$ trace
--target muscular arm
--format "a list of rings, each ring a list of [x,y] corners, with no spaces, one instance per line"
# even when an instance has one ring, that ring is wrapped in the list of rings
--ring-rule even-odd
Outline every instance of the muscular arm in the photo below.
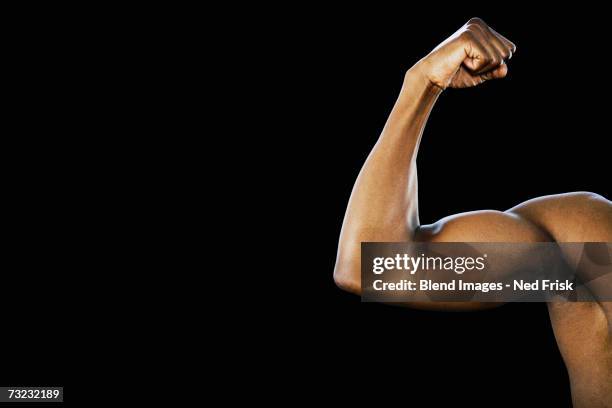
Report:
[[[476,86],[485,80],[504,77],[508,69],[503,62],[515,51],[513,44],[489,28],[481,20],[473,19],[407,72],[402,89],[383,131],[358,176],[347,209],[340,238],[334,278],[341,288],[356,294],[361,292],[360,272],[361,242],[404,242],[415,241],[438,242],[612,242],[612,202],[595,194],[581,192],[542,197],[523,203],[504,212],[488,210],[452,215],[430,225],[421,225],[419,221],[416,158],[421,137],[431,110],[441,92],[448,87]],[[609,407],[612,400],[612,302],[548,303],[549,313],[559,348],[568,369],[575,407]],[[490,303],[447,303],[439,302],[413,303],[406,306],[443,310],[474,310],[495,305]],[[571,265],[579,265],[574,254],[564,254]],[[576,267],[579,277],[581,267]]]
[[[370,241],[402,242],[414,240],[419,224],[416,161],[419,142],[429,114],[441,90],[429,82],[418,64],[406,74],[403,88],[380,137],[366,161],[356,181],[345,216],[339,244],[338,256],[334,277],[338,285],[347,290],[356,293],[360,292],[360,243]]]
[[[560,242],[607,241],[612,228],[609,224],[610,208],[608,200],[586,193],[577,193],[539,198],[522,204],[505,212],[488,210],[452,215],[430,225],[420,225],[418,213],[418,195],[416,158],[420,142],[429,114],[438,97],[446,87],[463,87],[478,84],[486,80],[505,76],[508,67],[502,61],[514,52],[514,45],[484,25],[482,21],[473,19],[407,72],[401,92],[385,126],[356,180],[346,213],[340,239],[334,276],[336,283],[342,288],[358,295],[361,291],[360,272],[360,242],[404,242],[417,241],[440,242],[526,242],[556,241]],[[408,303],[411,307],[462,310],[496,306],[492,304],[431,302],[426,304]],[[499,53],[491,58],[496,49]]]
[[[381,134],[365,163],[356,181],[349,203],[342,228],[334,277],[337,284],[345,290],[360,294],[360,243],[371,241],[402,242],[418,240],[424,238],[433,239],[452,238],[457,224],[469,223],[486,226],[478,232],[478,228],[472,228],[474,239],[466,236],[457,236],[455,240],[503,240],[499,233],[511,227],[531,240],[535,231],[516,217],[494,212],[485,212],[452,217],[430,228],[421,229],[418,213],[417,173],[416,159],[421,137],[431,110],[441,92],[448,87],[460,88],[477,85],[487,80],[504,77],[508,70],[503,60],[510,58],[515,49],[513,44],[489,28],[480,19],[473,19],[407,72],[401,92]]]

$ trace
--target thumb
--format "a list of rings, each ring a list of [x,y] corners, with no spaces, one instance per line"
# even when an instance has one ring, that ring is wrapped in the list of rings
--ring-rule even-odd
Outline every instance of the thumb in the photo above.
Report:
[[[464,66],[472,72],[477,73],[487,67],[491,62],[493,58],[489,51],[473,38],[471,38],[463,44],[464,58],[463,62]]]

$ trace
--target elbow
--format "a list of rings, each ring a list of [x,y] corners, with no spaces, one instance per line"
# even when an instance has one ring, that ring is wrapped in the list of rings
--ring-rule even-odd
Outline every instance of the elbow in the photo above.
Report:
[[[350,266],[345,265],[340,262],[339,261],[336,265],[333,276],[334,282],[337,287],[347,292],[359,295],[361,292],[361,281],[359,271],[355,271],[355,268]]]
[[[339,243],[335,266],[333,276],[334,281],[337,287],[349,293],[361,295],[361,244],[363,237],[357,234],[344,234]]]

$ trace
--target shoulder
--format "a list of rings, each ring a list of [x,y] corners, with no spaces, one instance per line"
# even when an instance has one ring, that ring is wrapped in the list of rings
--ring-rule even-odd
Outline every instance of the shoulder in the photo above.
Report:
[[[545,230],[558,242],[612,241],[612,203],[604,197],[595,193],[582,191],[544,196],[527,201],[508,210],[508,213],[517,215]]]
[[[573,210],[589,210],[598,207],[609,207],[611,203],[604,197],[596,193],[583,191],[573,192],[543,196],[526,201],[508,210],[510,212],[518,213],[527,215],[534,214],[544,211]]]
[[[562,242],[603,241],[612,241],[612,203],[600,195],[588,192],[574,192],[538,197],[518,205],[506,211],[487,210],[462,213],[446,217],[433,224],[421,226],[415,235],[415,241],[443,242],[531,242],[554,241]]]

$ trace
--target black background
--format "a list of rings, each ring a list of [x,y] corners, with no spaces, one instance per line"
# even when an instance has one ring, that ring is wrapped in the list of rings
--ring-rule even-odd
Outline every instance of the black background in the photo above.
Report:
[[[83,153],[75,146],[87,137],[72,138],[71,128],[80,119],[71,105],[70,88],[76,81],[73,58],[77,56],[73,30],[70,39],[62,35],[69,30],[69,25],[61,19],[59,7],[51,11],[40,7],[30,7],[25,10],[5,10],[11,17],[5,26],[5,72],[3,83],[5,87],[4,136],[2,143],[3,193],[3,223],[4,227],[2,285],[0,305],[3,315],[3,327],[0,336],[0,385],[14,387],[41,387],[64,386],[69,364],[67,344],[74,344],[68,332],[70,327],[67,311],[69,307],[68,293],[80,293],[82,277],[71,278],[74,262],[83,253],[74,249],[73,218],[78,216],[75,196],[82,192],[75,180],[75,159]],[[41,407],[64,406],[57,402],[16,402],[0,404],[0,406]]]
[[[339,9],[264,9],[267,19],[247,15],[247,30],[219,29],[204,40],[209,43],[235,35],[251,51],[225,46],[225,51],[240,60],[229,82],[239,87],[257,82],[259,93],[244,88],[217,103],[235,115],[218,136],[229,138],[237,150],[247,150],[257,167],[271,170],[262,181],[248,172],[228,187],[242,194],[240,218],[260,219],[265,226],[246,235],[267,248],[257,272],[274,291],[260,296],[272,302],[265,315],[225,293],[227,303],[239,303],[237,315],[253,325],[241,324],[232,355],[261,339],[269,348],[252,350],[263,362],[252,367],[259,373],[271,370],[270,359],[281,360],[282,367],[273,369],[281,380],[257,388],[265,396],[291,391],[287,406],[312,401],[321,406],[328,397],[348,402],[370,400],[376,405],[438,406],[459,405],[570,406],[569,380],[553,336],[545,304],[513,304],[489,311],[473,313],[437,313],[360,303],[359,298],[336,289],[332,276],[342,218],[356,176],[382,128],[400,88],[405,71],[470,18],[477,15],[519,46],[511,63],[508,78],[465,90],[449,90],[441,96],[430,118],[419,153],[420,218],[425,224],[455,212],[490,208],[503,210],[538,195],[583,190],[609,195],[608,103],[609,79],[606,9],[581,11],[568,7],[539,11],[503,3],[496,12],[474,6],[432,4],[377,9],[353,4]],[[4,332],[3,384],[64,384],[66,337],[60,316],[65,314],[64,296],[55,290],[64,283],[54,279],[68,253],[51,250],[54,263],[45,254],[38,257],[37,275],[47,276],[24,286],[30,266],[22,264],[5,281],[4,309],[12,326]],[[44,190],[20,181],[33,179],[53,190],[64,179],[51,177],[43,171],[63,165],[50,151],[63,148],[61,138],[44,137],[71,120],[50,111],[47,116],[24,117],[23,122],[40,126],[23,132],[40,136],[33,144],[27,136],[18,138],[23,156],[7,149],[15,161],[24,163],[13,180],[24,190],[41,194],[18,205],[29,221],[21,233],[28,238],[52,219],[42,242],[57,242],[62,220],[52,210]],[[39,58],[23,73],[37,85],[55,83],[47,70],[59,61],[56,49],[58,42],[32,32],[28,46],[17,46],[23,54]],[[23,94],[23,98],[51,107],[59,92]],[[267,129],[256,129],[244,113],[261,107],[258,120],[266,122]],[[274,106],[263,106],[260,101],[280,85],[281,92],[273,95]],[[190,55],[208,57],[198,37]],[[229,365],[233,380],[244,375],[243,364]],[[248,134],[235,131],[235,121],[252,125]],[[182,122],[177,120],[162,139],[173,138]],[[84,121],[80,135],[102,125]],[[125,78],[129,84],[146,74],[145,69]],[[123,142],[112,146],[119,155],[125,152]],[[149,82],[146,90],[157,93],[157,82]],[[83,92],[92,93],[88,87],[96,78],[88,78]],[[265,211],[257,212],[252,204],[262,203]],[[153,54],[151,66],[165,57]],[[261,232],[271,232],[270,240],[263,240]],[[20,237],[12,237],[13,246],[19,247]],[[74,155],[86,160],[89,156],[81,151]],[[272,184],[273,195],[261,187]],[[20,259],[32,259],[26,249]],[[216,155],[205,151],[204,161]],[[272,329],[263,323],[271,316]],[[28,164],[43,158],[37,167]],[[270,259],[280,254],[288,259]]]
[[[408,406],[484,405],[571,406],[569,383],[544,304],[510,304],[494,310],[472,313],[446,313],[417,311],[376,304],[361,304],[359,298],[335,288],[332,278],[337,242],[346,205],[356,176],[382,128],[401,86],[405,71],[469,19],[476,15],[517,44],[517,53],[509,63],[508,78],[471,89],[445,91],[436,104],[425,131],[418,159],[420,215],[422,223],[431,223],[447,215],[469,210],[490,209],[504,210],[535,196],[573,191],[593,191],[609,197],[608,76],[605,21],[596,21],[597,11],[581,12],[570,8],[542,11],[508,6],[506,10],[493,12],[485,9],[441,8],[424,10],[392,8],[376,12],[367,8],[305,14],[309,18],[284,20],[283,27],[294,35],[273,75],[288,88],[277,111],[282,135],[273,141],[283,164],[272,173],[280,184],[280,200],[274,200],[276,217],[285,225],[275,232],[278,239],[289,245],[293,259],[290,267],[274,276],[292,288],[280,288],[277,293],[288,293],[285,305],[274,312],[284,318],[275,346],[281,347],[290,370],[308,373],[306,379],[290,377],[303,399],[334,395],[344,402],[369,400],[382,407],[387,403]]]

